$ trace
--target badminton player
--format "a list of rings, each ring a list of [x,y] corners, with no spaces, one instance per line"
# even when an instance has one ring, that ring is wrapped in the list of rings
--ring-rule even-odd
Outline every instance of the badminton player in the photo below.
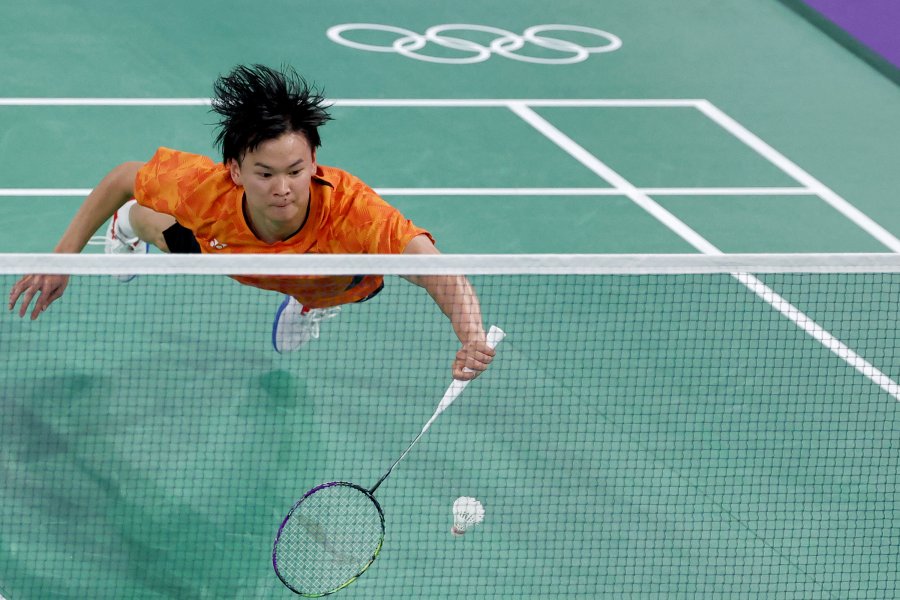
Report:
[[[361,181],[345,171],[316,163],[316,152],[321,142],[318,128],[330,119],[323,97],[290,67],[279,71],[259,65],[240,66],[215,82],[212,109],[220,118],[216,141],[223,157],[221,164],[203,156],[160,147],[148,162],[125,162],[108,173],[86,198],[54,250],[60,253],[79,253],[99,227],[109,219],[105,243],[107,253],[147,253],[150,245],[171,253],[344,253],[439,254],[428,231],[414,225]],[[368,301],[383,288],[382,276],[317,277],[235,276],[242,283],[282,294],[272,326],[272,344],[277,352],[291,352],[319,336],[319,323],[336,315],[343,304]],[[462,276],[408,276],[408,281],[425,288],[449,320],[461,344],[451,369],[454,379],[470,380],[486,369],[494,354],[486,341],[478,299],[468,280]],[[60,275],[27,275],[11,289],[9,307],[12,311],[21,298],[19,315],[23,317],[34,298],[33,320],[64,293],[69,277]]]

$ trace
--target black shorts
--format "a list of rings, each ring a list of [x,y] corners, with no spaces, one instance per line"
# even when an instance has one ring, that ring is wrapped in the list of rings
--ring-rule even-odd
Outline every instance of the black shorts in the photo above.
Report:
[[[191,230],[177,223],[163,231],[163,236],[170,253],[175,254],[197,254],[202,252],[199,243]],[[379,287],[366,297],[355,302],[364,302],[374,297],[383,290],[384,285],[383,281]],[[362,281],[362,276],[356,276],[350,286],[353,287]]]
[[[200,246],[192,231],[177,223],[163,231],[163,236],[170,253],[175,254],[196,254],[201,252]]]

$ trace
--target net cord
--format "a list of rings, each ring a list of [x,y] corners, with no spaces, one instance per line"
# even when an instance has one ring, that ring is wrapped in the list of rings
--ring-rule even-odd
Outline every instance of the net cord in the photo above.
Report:
[[[900,273],[900,254],[889,253],[819,254],[741,254],[719,255],[687,254],[488,254],[395,255],[171,255],[154,253],[140,256],[94,254],[13,253],[0,255],[0,274],[139,275],[170,274],[198,274],[221,275],[247,274],[270,275],[347,275],[370,274],[393,275],[489,275],[493,274],[552,275],[656,274],[663,275],[717,273],[848,273],[883,272]]]

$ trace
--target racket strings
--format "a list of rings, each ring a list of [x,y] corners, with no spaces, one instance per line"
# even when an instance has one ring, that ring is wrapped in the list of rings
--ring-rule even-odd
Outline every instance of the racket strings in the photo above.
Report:
[[[336,590],[355,579],[374,560],[383,540],[383,517],[374,500],[365,492],[353,486],[336,484],[321,488],[310,494],[295,508],[283,526],[276,548],[277,569],[282,579],[294,589],[304,594],[320,594]]]

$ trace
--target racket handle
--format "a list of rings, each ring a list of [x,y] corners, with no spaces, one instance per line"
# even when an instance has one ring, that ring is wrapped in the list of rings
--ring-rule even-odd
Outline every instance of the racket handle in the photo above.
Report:
[[[426,428],[448,407],[452,404],[465,388],[469,384],[469,380],[460,380],[454,379],[446,391],[433,416],[426,426]],[[505,332],[498,327],[492,325],[487,334],[486,339],[488,346],[494,349],[505,337]],[[464,371],[473,372],[473,369],[464,368]]]
[[[443,411],[452,404],[470,382],[454,379],[445,393],[443,398],[432,416],[412,442],[375,485],[369,490],[370,494],[374,494],[377,489],[390,474],[394,468],[409,452]],[[492,349],[496,347],[505,336],[505,333],[499,328],[495,326],[491,326],[486,339],[487,343]]]
[[[505,336],[505,332],[498,327],[493,324],[489,329],[486,338],[487,344],[493,349],[503,340]]]
[[[493,350],[505,337],[505,332],[493,324],[489,329],[486,337],[486,341],[489,347]],[[474,372],[472,369],[466,367],[462,370],[469,373]]]

